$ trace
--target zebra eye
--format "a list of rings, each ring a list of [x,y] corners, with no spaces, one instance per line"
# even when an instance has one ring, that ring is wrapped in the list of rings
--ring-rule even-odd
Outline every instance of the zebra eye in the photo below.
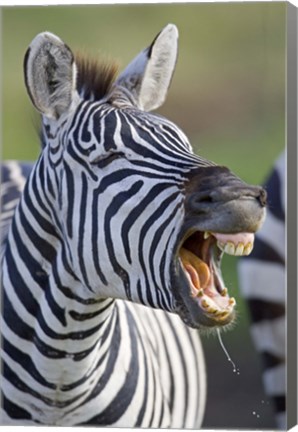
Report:
[[[123,152],[115,152],[111,153],[107,153],[99,156],[95,158],[95,159],[91,161],[91,165],[94,165],[100,168],[104,168],[105,167],[111,163],[116,159],[122,158],[125,156]]]

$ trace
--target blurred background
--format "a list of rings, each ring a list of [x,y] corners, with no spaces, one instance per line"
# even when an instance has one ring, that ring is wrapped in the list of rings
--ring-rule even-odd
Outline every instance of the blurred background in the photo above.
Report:
[[[220,164],[226,165],[248,183],[263,183],[274,161],[285,145],[285,78],[286,46],[285,34],[286,2],[243,3],[221,3],[73,6],[9,7],[2,10],[2,159],[35,160],[40,152],[36,126],[37,120],[24,87],[22,66],[24,54],[33,37],[39,32],[47,30],[57,34],[72,48],[98,56],[115,58],[123,68],[140,50],[149,45],[157,33],[169,22],[176,24],[180,34],[178,63],[167,101],[159,112],[178,124],[188,136],[196,152]],[[226,357],[215,335],[202,336],[208,369],[208,390],[207,407],[204,428],[266,429],[275,427],[270,402],[263,393],[261,378],[261,365],[250,338],[247,309],[239,294],[236,268],[237,258],[224,257],[223,272],[230,293],[236,297],[238,305],[238,321],[236,327],[222,335],[225,346],[240,373],[233,373],[233,367]]]

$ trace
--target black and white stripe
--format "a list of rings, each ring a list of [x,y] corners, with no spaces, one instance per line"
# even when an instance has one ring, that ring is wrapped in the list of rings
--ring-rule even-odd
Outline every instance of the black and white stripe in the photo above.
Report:
[[[251,255],[241,260],[239,266],[240,286],[243,294],[247,300],[252,320],[251,334],[257,350],[261,353],[263,362],[264,372],[263,376],[265,391],[271,399],[275,410],[278,427],[282,429],[286,428],[286,370],[285,366],[286,348],[286,322],[285,318],[286,288],[285,253],[286,238],[285,225],[286,193],[286,165],[285,152],[283,152],[276,162],[272,171],[265,185],[268,195],[268,206],[266,219],[261,229],[256,236],[254,248]]]
[[[24,163],[20,164],[15,161],[7,161],[6,163],[1,165],[1,200],[0,223],[1,247],[1,255],[4,250],[4,246],[7,236],[11,220],[13,216],[28,176],[32,168],[32,163]]]

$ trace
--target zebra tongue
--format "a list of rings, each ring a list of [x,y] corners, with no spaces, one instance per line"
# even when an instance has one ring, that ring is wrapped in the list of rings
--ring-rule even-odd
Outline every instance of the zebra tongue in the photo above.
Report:
[[[181,248],[180,253],[180,257],[184,268],[191,280],[193,287],[197,290],[207,287],[210,279],[210,271],[208,265],[202,260],[194,254],[185,248]],[[194,292],[195,296],[198,293]]]

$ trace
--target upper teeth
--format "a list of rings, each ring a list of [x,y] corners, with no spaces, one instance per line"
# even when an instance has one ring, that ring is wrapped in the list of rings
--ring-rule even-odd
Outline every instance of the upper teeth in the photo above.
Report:
[[[249,243],[245,245],[243,243],[239,243],[236,245],[229,241],[226,243],[217,242],[218,247],[224,252],[230,255],[238,256],[249,255],[253,248],[253,244]]]
[[[220,235],[221,239],[217,239],[217,244],[220,249],[224,252],[230,255],[237,256],[249,255],[253,249],[253,237],[251,235],[249,239],[251,241],[238,241],[240,240],[238,235],[229,235],[236,241],[234,242],[227,239],[228,235]],[[204,239],[208,238],[213,234],[207,230],[204,234]],[[217,238],[218,234],[214,234],[214,237]],[[248,240],[247,238],[244,240]],[[242,238],[243,240],[243,235]]]

